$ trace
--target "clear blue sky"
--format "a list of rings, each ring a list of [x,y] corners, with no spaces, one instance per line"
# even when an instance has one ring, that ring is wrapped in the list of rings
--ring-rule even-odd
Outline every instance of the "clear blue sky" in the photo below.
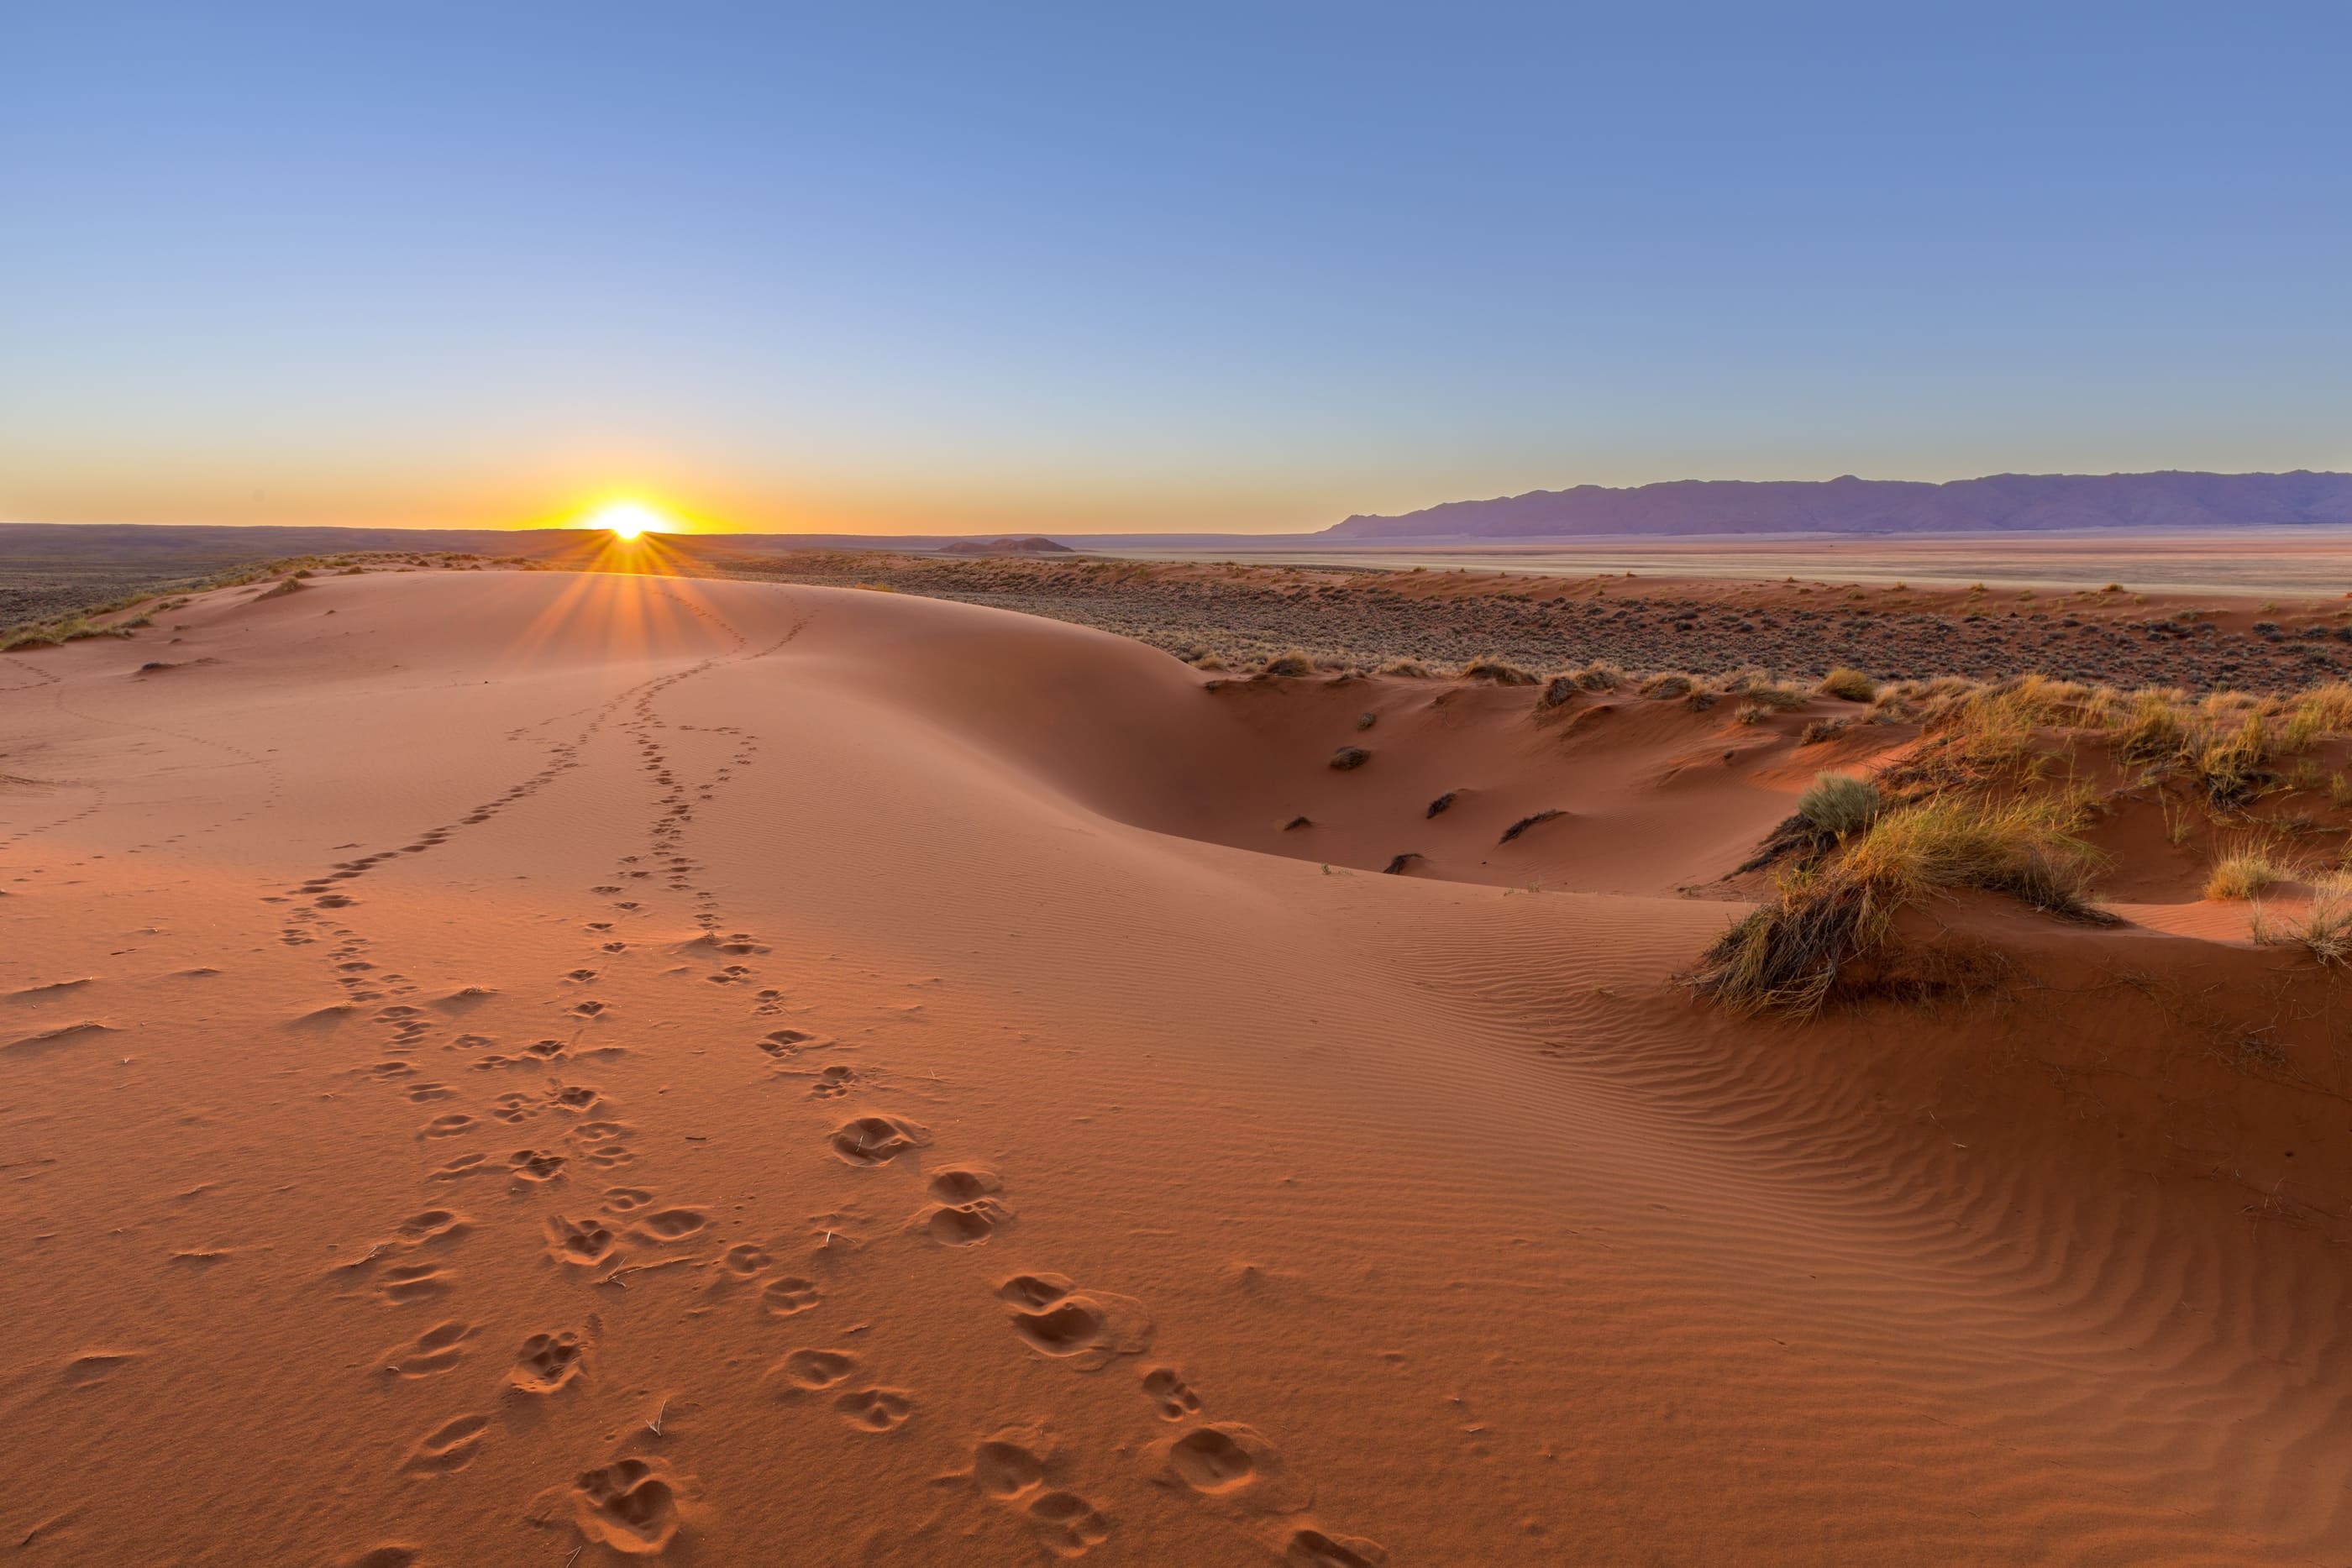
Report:
[[[1331,3],[1117,5],[154,4],[23,0],[0,32],[0,518],[498,524],[545,518],[607,490],[636,490],[738,527],[857,529],[1296,528],[1474,495],[1683,476],[1956,477],[1999,470],[2352,467],[2352,5],[1391,5]]]

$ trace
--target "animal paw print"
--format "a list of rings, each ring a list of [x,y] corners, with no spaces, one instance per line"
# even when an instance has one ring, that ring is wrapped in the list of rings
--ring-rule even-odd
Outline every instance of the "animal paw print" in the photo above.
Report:
[[[521,1185],[542,1185],[561,1180],[567,1160],[566,1156],[553,1152],[524,1149],[509,1155],[508,1168],[513,1182]]]
[[[929,1141],[927,1134],[917,1125],[896,1118],[870,1115],[850,1121],[835,1130],[829,1140],[835,1154],[846,1163],[866,1167],[882,1166],[909,1149],[924,1146]]]
[[[854,1091],[859,1081],[859,1075],[852,1069],[844,1065],[835,1064],[827,1066],[819,1071],[810,1089],[810,1097],[822,1100],[845,1097]]]
[[[796,1315],[814,1308],[822,1301],[822,1292],[816,1281],[795,1276],[784,1276],[771,1281],[761,1292],[762,1304],[769,1314],[780,1318]]]
[[[1078,1557],[1109,1538],[1111,1521],[1080,1494],[1053,1484],[1059,1465],[1049,1439],[1036,1427],[1014,1427],[1001,1431],[976,1446],[971,1477],[982,1493],[1022,1514],[1036,1531],[1040,1543],[1057,1556]]]
[[[593,1269],[618,1256],[618,1239],[609,1228],[593,1218],[574,1222],[559,1216],[550,1218],[547,1228],[550,1252],[558,1262]]]
[[[1202,1407],[1200,1398],[1173,1368],[1160,1367],[1148,1370],[1141,1381],[1142,1391],[1153,1404],[1163,1419],[1180,1422],[1198,1414]]]
[[[1068,1280],[1059,1275],[1023,1275],[1013,1276],[999,1287],[998,1296],[1012,1307],[1012,1325],[1017,1336],[1033,1350],[1082,1371],[1097,1370],[1119,1356],[1139,1353],[1150,1346],[1154,1327],[1139,1301],[1102,1291],[1077,1292]]]
[[[941,1245],[961,1247],[982,1244],[1013,1221],[1013,1212],[994,1196],[1003,1189],[993,1173],[969,1168],[950,1168],[936,1173],[928,1184],[935,1203],[918,1217],[933,1239]]]
[[[659,1461],[626,1457],[582,1474],[572,1488],[575,1526],[589,1543],[603,1545],[624,1556],[654,1556],[667,1551],[682,1524],[678,1500],[680,1485]]]
[[[832,1350],[803,1349],[793,1351],[770,1369],[769,1379],[781,1398],[822,1392],[845,1383],[856,1373],[859,1359],[850,1353]]]
[[[904,1424],[915,1410],[915,1401],[904,1390],[873,1387],[843,1394],[835,1402],[835,1408],[848,1424],[859,1429],[877,1433],[891,1431]]]
[[[577,1333],[565,1331],[551,1333],[544,1333],[531,1334],[523,1343],[509,1378],[512,1386],[530,1395],[550,1395],[562,1388],[583,1371],[585,1348]]]

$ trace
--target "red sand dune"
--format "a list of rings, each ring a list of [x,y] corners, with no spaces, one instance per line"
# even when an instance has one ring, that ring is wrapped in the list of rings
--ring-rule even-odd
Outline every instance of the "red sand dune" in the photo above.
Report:
[[[1782,727],[1601,700],[1540,718],[1529,691],[1381,680],[1223,685],[1139,645],[1061,624],[903,596],[724,582],[465,571],[326,579],[278,598],[214,593],[131,642],[83,643],[1,662],[0,1412],[11,1435],[0,1546],[31,1563],[2343,1563],[2352,1552],[2345,1256],[2319,1216],[2345,1184],[2342,1069],[2318,1058],[2250,1080],[2182,997],[2259,995],[2300,1018],[2329,1006],[2325,984],[2276,952],[2145,928],[2083,933],[1970,904],[1937,912],[1959,933],[2032,946],[2033,983],[2008,1005],[1761,1026],[1696,1009],[1671,981],[1738,906],[1678,894],[1738,864],[1812,773]]]

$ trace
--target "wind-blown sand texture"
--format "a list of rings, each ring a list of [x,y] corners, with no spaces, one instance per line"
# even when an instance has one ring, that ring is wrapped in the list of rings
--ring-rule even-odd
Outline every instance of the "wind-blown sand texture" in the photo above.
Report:
[[[1540,722],[1529,690],[1399,679],[1223,683],[1103,632],[915,596],[749,582],[482,571],[368,575],[206,594],[150,631],[0,660],[0,1415],[10,1436],[0,1547],[30,1564],[1010,1563],[2340,1563],[2352,1550],[2344,1085],[2324,975],[2221,932],[2109,931],[2028,930],[2041,987],[2008,1005],[1759,1024],[1698,1007],[1673,979],[1745,904],[1680,895],[1739,863],[1834,749],[1677,705],[1593,702]],[[2243,996],[2284,1027],[2259,1050],[2210,1021]]]

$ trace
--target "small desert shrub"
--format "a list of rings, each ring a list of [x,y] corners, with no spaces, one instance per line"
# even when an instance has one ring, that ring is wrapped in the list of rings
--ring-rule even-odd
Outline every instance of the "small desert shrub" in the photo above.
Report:
[[[2286,873],[2269,844],[2249,841],[2227,851],[2214,863],[2203,886],[2203,896],[2212,901],[2239,901],[2252,898],[2268,887],[2286,879]]]
[[[1579,695],[1580,689],[1572,675],[1559,674],[1550,677],[1545,685],[1540,702],[1544,707],[1557,707],[1564,706]]]
[[[2279,749],[2289,754],[2303,752],[2324,735],[2352,732],[2352,685],[2334,682],[2311,688],[2294,698],[2287,707],[2280,728]]]
[[[1687,674],[1671,672],[1655,674],[1643,681],[1639,688],[1640,695],[1655,700],[1665,700],[1687,695],[1694,690],[1695,684]]]
[[[2258,907],[2251,920],[2251,934],[2256,942],[2270,945],[2304,946],[2323,965],[2341,967],[2352,964],[2352,890],[2341,877],[2332,877],[2315,887],[2311,902],[2300,911],[2281,919]]]
[[[1498,658],[1487,657],[1465,664],[1460,672],[1463,678],[1487,681],[1505,685],[1534,685],[1538,678],[1531,673]]]
[[[1809,704],[1811,695],[1800,687],[1783,683],[1764,682],[1748,685],[1740,694],[1752,703],[1772,711],[1782,712],[1800,711]]]
[[[2221,726],[2198,752],[2194,767],[2211,800],[2220,807],[2236,807],[2252,797],[2269,777],[2263,766],[2269,755],[2267,730],[2260,710],[2247,711],[2234,726]]]
[[[1732,927],[1707,950],[1691,978],[1694,988],[1725,1006],[1740,1012],[1777,1012],[1806,1016],[1820,1010],[1846,963],[1883,939],[1891,912],[1868,883],[1831,873],[1784,877],[1774,899]]]
[[[1841,840],[1864,828],[1878,815],[1885,802],[1876,785],[1868,779],[1822,771],[1799,799],[1796,812],[1813,829],[1826,839]]]
[[[1799,743],[1801,747],[1826,742],[1853,726],[1852,718],[1819,719],[1808,723],[1800,733]]]
[[[1839,666],[1830,671],[1819,684],[1819,690],[1824,695],[1850,702],[1865,703],[1872,701],[1877,694],[1877,683],[1864,672],[1846,666]]]
[[[1748,702],[1743,704],[1734,711],[1734,719],[1744,726],[1760,723],[1772,716],[1772,709],[1759,703]]]
[[[1612,691],[1628,683],[1629,677],[1621,666],[1603,661],[1595,661],[1574,674],[1573,678],[1578,685],[1586,691]]]
[[[1343,747],[1335,751],[1328,764],[1333,770],[1352,770],[1360,767],[1369,760],[1370,753],[1364,748],[1354,747]]]
[[[1261,667],[1261,674],[1271,676],[1307,676],[1315,673],[1316,667],[1313,659],[1302,650],[1294,648],[1265,661]]]

